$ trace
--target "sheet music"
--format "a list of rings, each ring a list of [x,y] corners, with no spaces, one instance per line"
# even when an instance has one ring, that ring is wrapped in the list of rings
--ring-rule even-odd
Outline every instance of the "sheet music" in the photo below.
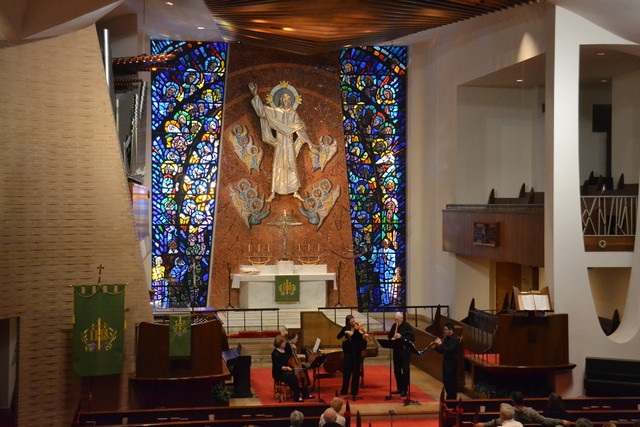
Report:
[[[544,294],[541,294],[537,295],[533,295],[533,299],[536,310],[541,310],[539,311],[548,310],[546,311],[551,310],[551,308],[549,302],[548,296]]]
[[[316,338],[316,340],[313,348],[313,352],[314,354],[318,352],[321,341],[320,338]]]
[[[526,295],[520,294],[519,296],[518,294],[518,299],[521,311],[522,310],[528,310],[533,311],[536,309],[534,300],[532,295]]]

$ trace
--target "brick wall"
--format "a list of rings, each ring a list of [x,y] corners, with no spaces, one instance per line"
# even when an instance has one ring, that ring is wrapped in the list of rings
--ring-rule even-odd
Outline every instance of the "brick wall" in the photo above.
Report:
[[[107,90],[98,40],[94,26],[60,37],[12,46],[0,45],[0,116],[3,120],[0,162],[0,227],[1,231],[0,262],[0,318],[19,317],[18,421],[21,426],[68,425],[80,398],[85,409],[122,408],[128,405],[128,377],[134,370],[134,324],[152,319],[146,280],[132,216],[130,200],[117,139],[110,98]],[[129,283],[126,298],[126,331],[124,371],[122,375],[93,379],[79,379],[71,377],[72,284],[91,284],[97,281],[99,264],[103,264],[102,283]],[[90,408],[88,398],[90,388],[93,394]]]

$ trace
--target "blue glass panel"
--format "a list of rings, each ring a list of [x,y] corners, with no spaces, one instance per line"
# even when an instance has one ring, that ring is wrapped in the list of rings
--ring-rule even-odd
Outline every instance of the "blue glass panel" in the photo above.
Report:
[[[152,287],[155,291],[154,307],[206,306],[215,205],[215,183],[217,175],[224,82],[227,46],[223,43],[152,41],[152,54],[172,54],[176,56],[167,62],[163,70],[152,73],[152,255]]]
[[[353,243],[359,257],[355,260],[356,282],[359,307],[364,310],[379,310],[406,305],[406,282],[404,278],[406,261],[405,191],[406,169],[405,151],[406,147],[406,75],[407,47],[364,47],[344,49],[341,54],[341,85],[343,109],[343,120],[349,187]]]

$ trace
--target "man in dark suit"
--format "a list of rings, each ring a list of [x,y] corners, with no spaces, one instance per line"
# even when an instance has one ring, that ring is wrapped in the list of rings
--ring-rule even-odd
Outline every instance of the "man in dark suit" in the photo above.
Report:
[[[394,323],[388,334],[388,339],[400,342],[394,344],[393,351],[394,373],[396,378],[397,390],[391,393],[398,394],[404,397],[407,393],[410,382],[410,352],[408,343],[415,340],[412,327],[405,319],[404,313],[397,311],[394,315]]]
[[[455,400],[457,397],[457,375],[458,357],[460,346],[460,340],[454,333],[454,325],[451,323],[446,323],[443,327],[444,339],[438,338],[434,341],[436,346],[435,350],[443,355],[442,370],[443,383],[446,393],[446,400]]]

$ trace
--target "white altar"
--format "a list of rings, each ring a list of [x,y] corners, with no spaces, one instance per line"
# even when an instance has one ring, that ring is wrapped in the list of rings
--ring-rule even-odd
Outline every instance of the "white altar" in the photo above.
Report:
[[[292,261],[285,262],[281,261],[275,265],[240,266],[241,273],[232,275],[232,289],[239,289],[239,302],[240,308],[270,308],[293,309],[304,309],[315,310],[319,307],[323,307],[327,305],[328,286],[331,285],[337,291],[336,273],[327,273],[327,265],[294,265]],[[288,302],[275,301],[275,275],[298,275],[300,279],[300,300]]]

